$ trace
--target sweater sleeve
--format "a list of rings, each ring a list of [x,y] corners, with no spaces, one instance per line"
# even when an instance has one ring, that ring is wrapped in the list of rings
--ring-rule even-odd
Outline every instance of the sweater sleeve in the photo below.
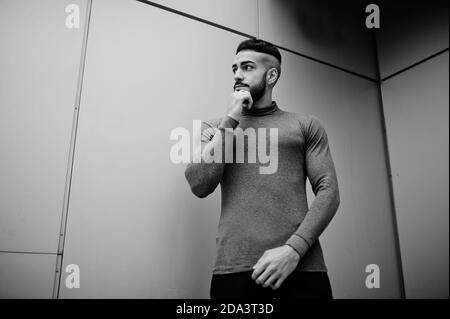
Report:
[[[300,121],[300,125],[302,129],[305,139],[305,170],[315,196],[303,221],[293,235],[285,243],[296,250],[302,258],[324,230],[327,226],[337,211],[340,202],[337,178],[325,129],[317,118],[313,116],[308,116],[304,121]]]
[[[192,192],[199,198],[203,198],[212,193],[220,182],[222,178],[225,165],[224,154],[228,151],[225,145],[224,140],[225,134],[233,134],[226,128],[233,129],[238,125],[237,121],[230,117],[228,116],[221,119],[211,121],[202,122],[201,131],[201,145],[200,154],[195,154],[201,157],[200,164],[193,161],[187,165],[185,172],[185,176],[190,186]],[[213,162],[205,162],[204,157],[205,152],[212,153],[215,145],[217,143],[222,150],[222,159],[219,163]]]

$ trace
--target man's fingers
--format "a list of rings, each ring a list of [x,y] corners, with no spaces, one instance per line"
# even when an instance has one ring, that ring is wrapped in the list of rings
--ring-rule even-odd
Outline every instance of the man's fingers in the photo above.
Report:
[[[271,287],[274,290],[278,289],[284,281],[286,277],[284,276],[280,276]]]
[[[254,270],[252,274],[252,279],[254,280],[266,269],[264,268],[262,263],[258,262],[254,267]]]
[[[256,264],[251,268],[255,269],[258,268],[262,262],[263,258],[263,257],[264,256],[260,257]]]
[[[258,268],[262,264],[265,259],[265,257],[266,253],[264,253],[259,259],[256,264],[251,268],[255,269]]]
[[[264,282],[263,286],[266,287],[273,287],[275,283],[278,279],[280,276],[281,275],[277,272],[273,272],[268,279]]]
[[[256,283],[261,285],[264,284],[269,277],[274,271],[274,269],[270,267],[267,267],[263,273],[256,279]]]
[[[268,253],[265,251],[261,257],[259,259],[256,264],[252,267],[254,270],[252,274],[252,279],[255,280],[265,269],[267,265],[265,264],[266,262],[265,260]]]

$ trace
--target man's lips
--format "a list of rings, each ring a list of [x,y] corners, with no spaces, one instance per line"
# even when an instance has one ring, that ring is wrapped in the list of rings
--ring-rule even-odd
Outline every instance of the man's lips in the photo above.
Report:
[[[235,90],[239,88],[248,88],[248,86],[247,85],[239,84],[237,85],[235,85],[234,88]]]

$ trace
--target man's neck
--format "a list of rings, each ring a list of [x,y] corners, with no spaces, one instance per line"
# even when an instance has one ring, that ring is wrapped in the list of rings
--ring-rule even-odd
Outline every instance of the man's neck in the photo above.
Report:
[[[268,107],[272,104],[272,96],[271,92],[267,92],[263,97],[253,103],[252,108],[256,109],[260,109]]]

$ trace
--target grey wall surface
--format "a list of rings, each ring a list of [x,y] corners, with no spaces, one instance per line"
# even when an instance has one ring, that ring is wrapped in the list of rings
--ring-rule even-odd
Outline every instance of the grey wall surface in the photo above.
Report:
[[[82,31],[66,29],[65,22],[66,17],[65,8],[68,2],[46,0],[41,2],[19,1],[1,1],[0,6],[0,67],[2,74],[0,78],[0,160],[0,226],[0,250],[56,252],[58,240],[71,133],[81,51]],[[77,1],[83,14],[86,1]],[[40,16],[37,12],[45,12],[45,19]]]
[[[2,0],[0,4],[0,174],[0,258],[0,297],[51,297],[62,212],[76,92],[81,51],[82,31],[74,29],[67,29],[65,23],[67,14],[64,10],[68,4],[78,4],[83,19],[87,1],[64,1],[54,0],[32,1],[12,1]]]
[[[448,298],[449,268],[449,156],[449,100],[448,96],[449,76],[449,54],[447,52],[383,83],[383,97],[391,161],[402,258],[405,277],[406,298]]]
[[[156,3],[181,12],[233,29],[252,36],[258,36],[259,29],[258,22],[258,14],[257,10],[259,0],[248,0],[244,1],[240,0],[230,0],[226,1],[220,0],[157,0],[155,1],[146,1],[150,3]]]
[[[56,259],[56,255],[46,254],[7,253],[0,252],[0,298],[32,298],[47,299],[52,298],[52,294]]]
[[[448,184],[448,153],[449,133],[448,112],[449,108],[448,87],[448,62],[449,30],[448,1],[435,0],[428,3],[417,1],[380,1],[381,27],[377,32],[378,53],[381,77],[394,76],[385,80],[381,86],[392,176],[392,180],[404,279],[406,298],[448,298],[448,248]],[[446,48],[446,53],[434,56]],[[422,64],[414,65],[424,60]]]
[[[370,31],[365,26],[365,7],[368,3],[350,0],[332,1],[320,1],[306,0],[302,1],[284,0],[259,0],[259,31],[260,37],[275,44],[314,58],[376,79],[376,66],[373,55],[374,46]]]

